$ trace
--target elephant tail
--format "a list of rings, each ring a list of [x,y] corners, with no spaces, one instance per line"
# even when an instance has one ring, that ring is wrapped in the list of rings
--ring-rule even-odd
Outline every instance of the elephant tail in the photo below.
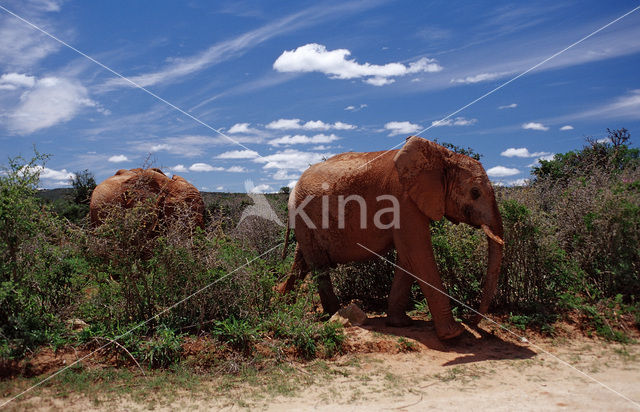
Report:
[[[290,227],[289,222],[287,219],[287,224],[285,236],[284,245],[283,250],[281,256],[281,260],[283,260],[286,258],[289,240],[290,232]]]

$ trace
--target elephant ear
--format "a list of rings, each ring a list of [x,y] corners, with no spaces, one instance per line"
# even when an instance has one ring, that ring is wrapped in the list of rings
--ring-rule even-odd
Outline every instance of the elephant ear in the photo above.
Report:
[[[404,146],[394,157],[395,166],[401,183],[405,191],[422,212],[432,220],[437,221],[444,217],[445,207],[445,181],[444,183],[446,161],[448,150],[437,144],[428,140],[413,136],[408,138]]]

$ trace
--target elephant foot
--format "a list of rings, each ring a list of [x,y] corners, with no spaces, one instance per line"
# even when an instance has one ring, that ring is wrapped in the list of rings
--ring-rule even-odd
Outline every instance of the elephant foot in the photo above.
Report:
[[[294,289],[294,283],[296,283],[290,279],[292,278],[288,278],[288,279],[279,284],[274,287],[275,291],[281,295],[282,295],[286,294]]]
[[[437,337],[441,340],[448,340],[457,337],[462,334],[465,330],[463,326],[459,322],[452,321],[445,326],[447,327],[440,327],[436,326],[436,333]]]
[[[413,321],[411,317],[410,317],[404,313],[398,314],[388,314],[385,321],[387,326],[394,327],[406,327],[411,325]]]

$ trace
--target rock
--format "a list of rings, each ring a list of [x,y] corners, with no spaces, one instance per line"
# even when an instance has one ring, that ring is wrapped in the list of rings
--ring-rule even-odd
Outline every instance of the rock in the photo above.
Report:
[[[348,327],[352,326],[350,321],[346,318],[342,316],[341,316],[339,312],[336,312],[330,319],[329,321],[334,322],[340,323],[343,327]]]
[[[80,319],[70,319],[66,321],[67,324],[72,330],[77,331],[82,330],[90,326],[87,323]]]
[[[354,303],[350,303],[350,304],[340,309],[331,319],[337,321],[345,326],[349,326],[344,323],[345,322],[355,325],[364,325],[367,323],[368,319],[367,315]]]

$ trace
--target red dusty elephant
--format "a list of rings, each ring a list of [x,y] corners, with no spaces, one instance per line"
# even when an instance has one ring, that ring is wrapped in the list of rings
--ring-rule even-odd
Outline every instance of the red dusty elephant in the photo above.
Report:
[[[95,188],[91,197],[90,208],[90,218],[92,225],[97,226],[101,224],[113,206],[129,209],[148,199],[153,199],[157,207],[156,212],[159,219],[168,219],[177,218],[179,213],[189,213],[188,220],[195,226],[203,227],[204,202],[198,190],[183,178],[176,175],[169,179],[161,170],[156,168],[144,169],[137,168],[129,170],[122,169],[117,171],[115,175],[108,178]]]
[[[337,311],[339,304],[326,269],[336,264],[370,259],[393,248],[397,251],[397,268],[389,297],[388,324],[398,326],[408,324],[411,319],[405,314],[412,284],[416,278],[427,300],[438,338],[448,339],[459,335],[464,330],[454,319],[437,267],[431,241],[429,223],[445,217],[455,223],[463,222],[484,231],[488,239],[488,266],[478,313],[486,313],[496,289],[501,264],[503,245],[503,225],[492,186],[481,164],[470,157],[455,153],[433,142],[417,137],[410,137],[402,149],[383,152],[361,153],[344,153],[312,166],[303,173],[289,197],[289,227],[294,227],[298,243],[291,275],[278,289],[285,294],[312,269],[320,270],[318,277],[320,297],[325,311],[331,314]]]

